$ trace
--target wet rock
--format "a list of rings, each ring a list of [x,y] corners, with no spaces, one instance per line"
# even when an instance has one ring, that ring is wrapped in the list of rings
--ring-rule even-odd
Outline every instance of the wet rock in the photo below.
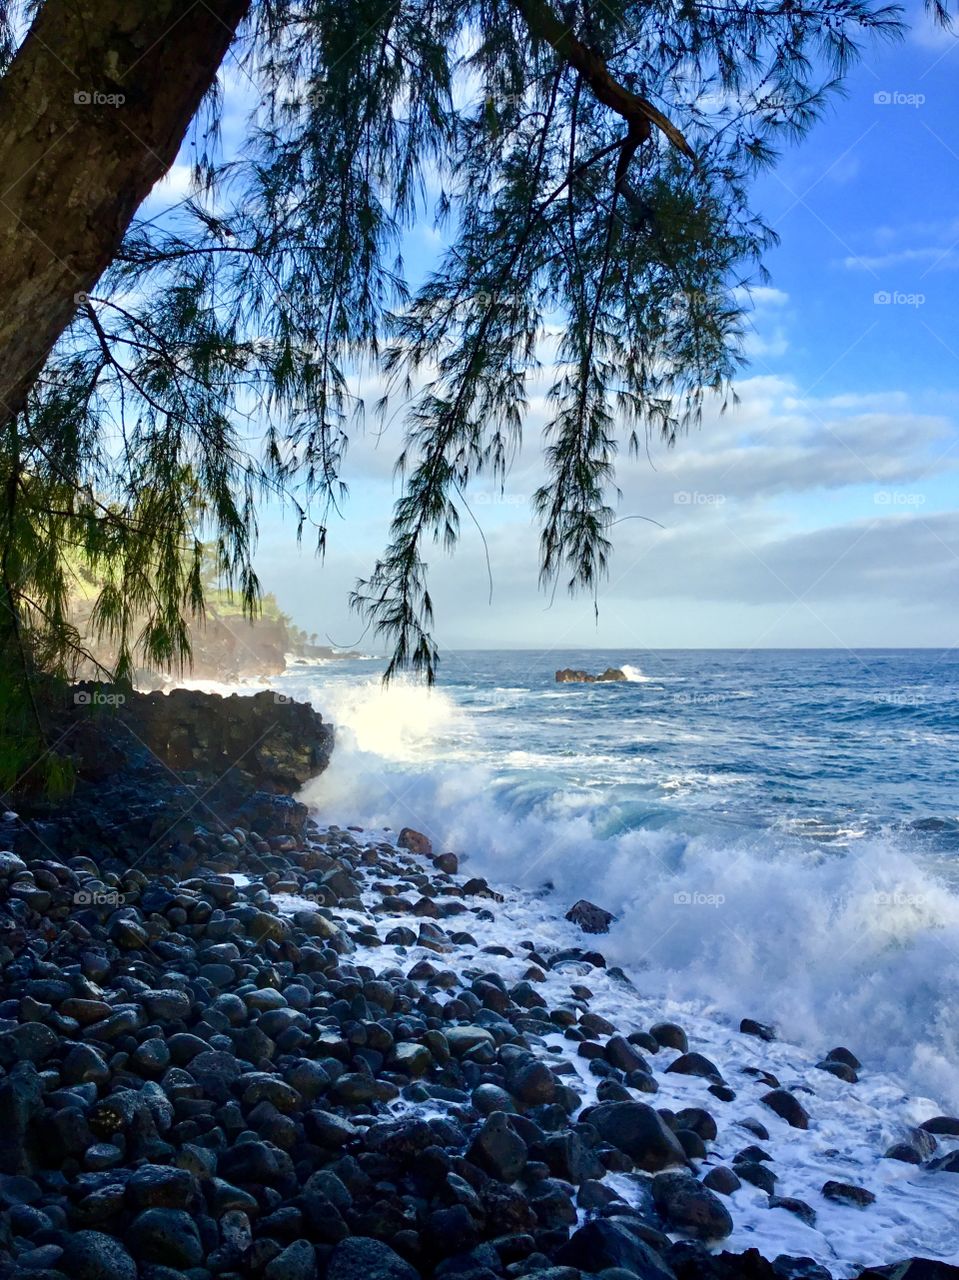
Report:
[[[783,1119],[792,1127],[805,1130],[809,1128],[809,1116],[805,1109],[796,1097],[786,1089],[775,1089],[762,1096],[761,1101]]]
[[[777,1180],[776,1175],[762,1163],[749,1161],[735,1161],[735,1173],[742,1179],[758,1187],[771,1196],[774,1192]]]
[[[780,1208],[793,1214],[810,1227],[816,1227],[816,1214],[813,1208],[806,1202],[794,1197],[779,1197],[772,1194],[769,1199],[769,1209]]]
[[[579,1268],[582,1272],[601,1273],[610,1269],[623,1269],[639,1280],[675,1280],[675,1275],[660,1255],[649,1246],[627,1218],[595,1219],[576,1230],[566,1244],[561,1246],[554,1255],[557,1264]]]
[[[649,1065],[636,1048],[622,1036],[618,1035],[610,1038],[605,1045],[604,1056],[609,1063],[623,1072],[641,1071],[649,1075]]]
[[[332,1091],[339,1101],[349,1104],[364,1104],[378,1101],[383,1102],[391,1101],[399,1095],[399,1089],[390,1082],[357,1072],[340,1075],[333,1083]]]
[[[128,1201],[136,1209],[160,1207],[173,1208],[187,1208],[196,1195],[196,1180],[187,1170],[150,1164],[146,1164],[137,1169],[126,1184]]]
[[[525,1105],[534,1106],[552,1102],[556,1095],[557,1082],[545,1063],[538,1059],[531,1057],[520,1061],[507,1075],[507,1086],[511,1094]]]
[[[768,1140],[770,1135],[765,1126],[757,1119],[753,1117],[747,1117],[738,1121],[739,1126],[750,1132],[763,1141]]]
[[[493,1047],[495,1042],[490,1032],[481,1027],[473,1025],[463,1025],[448,1028],[445,1033],[447,1042],[450,1050],[455,1056],[460,1057],[481,1046]]]
[[[734,1090],[725,1085],[711,1084],[708,1089],[709,1093],[721,1101],[728,1102],[735,1100],[736,1094]]]
[[[131,1223],[125,1239],[131,1251],[141,1264],[155,1264],[181,1270],[198,1266],[202,1263],[203,1252],[200,1236],[193,1218],[186,1211],[153,1207],[141,1213]]]
[[[938,1116],[922,1122],[919,1127],[923,1132],[939,1136],[959,1137],[959,1117],[943,1116]]]
[[[693,1131],[677,1128],[675,1134],[686,1155],[688,1162],[706,1159],[707,1153],[705,1144],[700,1136]]]
[[[137,950],[146,947],[149,942],[149,936],[145,928],[134,918],[118,915],[112,919],[109,928],[109,936],[119,947],[129,950]]]
[[[293,1242],[284,1249],[265,1267],[264,1274],[266,1280],[313,1280],[316,1275],[316,1257],[314,1247],[309,1241],[302,1239]]]
[[[740,1025],[740,1033],[747,1034],[759,1038],[767,1042],[775,1041],[776,1037],[776,1032],[774,1027],[749,1018],[743,1018]]]
[[[954,1151],[946,1155],[930,1162],[927,1166],[930,1170],[952,1173],[959,1173],[959,1151]]]
[[[865,1188],[832,1180],[826,1182],[822,1188],[822,1194],[825,1198],[839,1202],[865,1206],[874,1203],[876,1198],[874,1194]]]
[[[681,1109],[675,1116],[677,1127],[695,1132],[705,1141],[714,1141],[717,1136],[717,1128],[716,1123],[712,1115],[704,1109],[695,1107]]]
[[[64,1241],[63,1253],[58,1266],[74,1280],[137,1280],[137,1267],[130,1254],[121,1242],[112,1236],[95,1230],[81,1230],[68,1233]]]
[[[824,1055],[825,1060],[837,1061],[843,1063],[854,1070],[858,1070],[862,1065],[858,1058],[846,1047],[840,1046],[832,1049]]]
[[[606,1141],[631,1157],[637,1167],[647,1172],[657,1172],[672,1165],[685,1163],[685,1152],[675,1136],[652,1107],[638,1102],[601,1103],[588,1114],[588,1121]]]
[[[555,674],[555,680],[559,683],[586,683],[609,682],[625,682],[628,678],[621,669],[609,667],[597,675],[589,673],[584,670],[568,668],[557,670]]]
[[[723,1239],[732,1232],[733,1222],[728,1210],[713,1192],[688,1173],[659,1173],[652,1180],[653,1200],[669,1229],[680,1231],[703,1240]]]
[[[687,1035],[682,1027],[677,1024],[669,1022],[660,1022],[651,1027],[649,1033],[660,1046],[674,1049],[683,1054],[687,1053],[689,1048]]]
[[[503,1182],[511,1183],[519,1177],[525,1167],[528,1156],[527,1145],[510,1125],[508,1115],[503,1112],[494,1112],[487,1119],[478,1133],[470,1150],[469,1158]]]
[[[419,1077],[429,1070],[433,1060],[429,1049],[423,1044],[412,1042],[406,1042],[394,1046],[391,1052],[389,1061],[392,1068],[412,1077]]]
[[[40,1154],[38,1127],[43,1113],[42,1088],[39,1076],[32,1062],[17,1063],[5,1078],[0,1080],[0,1172],[12,1174],[31,1172]]]
[[[56,1033],[49,1027],[40,1022],[26,1022],[20,1024],[11,1031],[0,1036],[0,1062],[9,1067],[18,1062],[41,1063],[52,1054],[59,1044],[59,1039]]]
[[[712,1167],[702,1180],[703,1185],[715,1192],[724,1195],[729,1195],[740,1188],[741,1182],[734,1171],[724,1165]]]
[[[419,1280],[418,1272],[388,1245],[379,1240],[361,1236],[354,1236],[337,1244],[330,1258],[327,1271],[326,1280]]]
[[[779,1255],[774,1261],[773,1265],[776,1275],[784,1280],[832,1280],[830,1272],[810,1258],[785,1255]]]
[[[176,990],[162,990],[143,993],[142,1002],[151,1020],[175,1021],[186,1018],[190,1012],[191,1002],[189,995],[185,992]]]
[[[923,1158],[915,1146],[906,1142],[901,1142],[891,1145],[884,1153],[884,1158],[917,1165],[921,1164]]]
[[[545,1179],[533,1183],[528,1192],[530,1201],[541,1229],[551,1230],[573,1226],[578,1220],[570,1189],[567,1185],[556,1179]]]
[[[816,1063],[817,1069],[825,1071],[848,1083],[855,1083],[859,1080],[856,1071],[846,1063],[834,1059],[828,1058]]]
[[[607,933],[611,924],[615,918],[612,913],[584,899],[580,899],[568,911],[565,918],[580,927],[584,933],[599,934]]]
[[[696,1052],[684,1053],[666,1068],[668,1073],[676,1073],[700,1076],[722,1083],[722,1076],[715,1064],[705,1056]]]
[[[410,827],[403,827],[400,832],[397,841],[399,847],[410,851],[418,855],[427,856],[432,856],[432,842],[426,835]]]

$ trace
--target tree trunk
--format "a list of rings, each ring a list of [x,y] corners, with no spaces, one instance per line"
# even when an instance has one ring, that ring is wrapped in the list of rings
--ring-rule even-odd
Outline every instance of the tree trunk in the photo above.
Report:
[[[173,162],[190,122],[210,87],[251,0],[45,0],[15,59],[0,81],[0,426],[20,410],[47,356],[70,322],[80,296],[90,291],[113,257],[138,206]]]

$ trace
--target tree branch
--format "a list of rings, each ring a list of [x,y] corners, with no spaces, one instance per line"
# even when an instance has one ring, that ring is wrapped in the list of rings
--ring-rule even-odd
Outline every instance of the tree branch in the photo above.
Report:
[[[596,99],[621,116],[629,126],[629,156],[643,142],[649,140],[653,125],[683,154],[696,165],[696,154],[679,129],[647,99],[634,93],[613,77],[604,59],[593,49],[584,44],[554,12],[546,0],[516,0],[516,5],[533,37],[550,45],[558,57],[574,68],[588,85]]]

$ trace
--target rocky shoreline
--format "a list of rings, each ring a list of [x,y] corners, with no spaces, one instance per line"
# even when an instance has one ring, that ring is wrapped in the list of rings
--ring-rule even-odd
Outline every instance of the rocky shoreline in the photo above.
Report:
[[[502,933],[511,905],[481,878],[462,875],[455,854],[433,851],[425,835],[321,826],[293,798],[258,792],[194,811],[169,839],[123,827],[123,848],[51,821],[6,814],[0,831],[0,1276],[40,1280],[213,1280],[416,1280],[503,1280],[507,1278],[627,1280],[826,1280],[834,1272],[801,1254],[765,1259],[758,1248],[731,1250],[741,1190],[806,1231],[817,1209],[779,1182],[778,1152],[815,1126],[815,1089],[779,1079],[773,1030],[746,1020],[738,1036],[751,1066],[710,1060],[691,1028],[671,1021],[640,1025],[631,1010],[636,990],[574,925],[560,921],[536,938]],[[902,1169],[939,1160],[927,1176],[952,1182],[959,1120],[942,1116],[903,1133],[887,1164]],[[820,1195],[867,1225],[875,1192],[841,1176],[824,1180]],[[857,1272],[863,1280],[959,1278],[959,1266],[915,1260]],[[815,1065],[830,1090],[854,1084],[859,1063],[839,1047]],[[130,798],[116,784],[100,794],[100,825]],[[749,1115],[727,1111],[736,1098],[748,1100]]]

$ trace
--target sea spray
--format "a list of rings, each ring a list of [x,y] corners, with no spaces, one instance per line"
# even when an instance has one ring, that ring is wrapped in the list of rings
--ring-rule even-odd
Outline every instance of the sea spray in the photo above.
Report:
[[[658,812],[644,826],[641,805],[623,806],[613,788],[564,785],[570,735],[554,753],[518,740],[497,769],[479,758],[486,711],[521,702],[522,690],[485,689],[469,712],[445,689],[429,691],[406,680],[384,690],[377,680],[353,678],[315,690],[314,697],[336,723],[338,735],[332,766],[305,794],[327,817],[389,826],[413,825],[469,858],[470,868],[499,882],[550,891],[559,912],[580,896],[592,898],[618,914],[605,948],[610,958],[641,977],[644,990],[706,1003],[734,1021],[748,1014],[771,1022],[815,1052],[845,1040],[870,1064],[894,1070],[915,1089],[959,1107],[959,1012],[953,999],[959,977],[959,901],[934,863],[900,829],[880,831],[836,847],[799,838],[784,830],[756,830],[731,822],[725,835],[664,822]],[[596,726],[574,716],[585,752]],[[618,808],[628,812],[628,828],[609,814]]]

